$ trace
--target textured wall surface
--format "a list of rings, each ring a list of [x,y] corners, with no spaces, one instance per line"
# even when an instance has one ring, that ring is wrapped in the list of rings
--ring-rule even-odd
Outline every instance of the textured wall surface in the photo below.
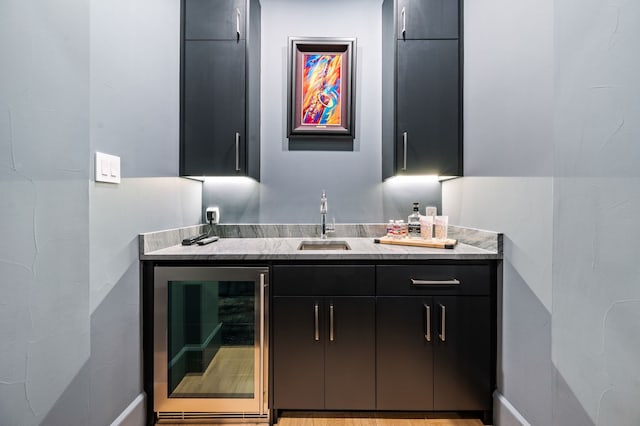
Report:
[[[573,393],[594,424],[630,426],[640,424],[640,272],[637,242],[640,237],[640,144],[640,60],[637,54],[640,49],[640,3],[629,1],[562,0],[555,3],[555,60],[556,66],[555,123],[554,236],[552,352],[559,383],[554,400],[561,401],[568,392]],[[554,406],[554,423],[560,425],[582,424],[560,403]]]
[[[166,25],[178,26],[179,4],[173,1],[65,2],[10,1],[0,4],[0,53],[3,65],[0,81],[0,230],[0,342],[0,424],[9,426],[46,425],[107,425],[116,419],[142,392],[141,372],[137,233],[198,223],[201,210],[201,183],[173,177],[177,174],[178,31],[166,32]],[[123,181],[119,186],[93,183],[93,166],[95,149],[122,156]],[[170,176],[165,178],[135,178],[131,176]]]
[[[517,5],[497,0],[483,3],[466,2],[467,38],[465,96],[465,178],[443,184],[443,209],[464,225],[491,228],[505,232],[505,248],[500,390],[514,409],[532,425],[640,425],[640,372],[637,361],[640,357],[640,291],[637,241],[640,234],[637,218],[640,212],[640,149],[637,142],[640,131],[640,62],[638,58],[640,5],[627,1],[591,1],[521,2]],[[515,90],[504,91],[504,86],[517,76],[523,77]],[[514,34],[495,41],[494,34]],[[530,7],[528,18],[517,12]],[[491,78],[492,73],[507,79]],[[509,412],[505,420],[514,421]]]
[[[90,355],[89,286],[89,193],[88,189],[89,159],[89,50],[88,1],[74,1],[64,10],[54,1],[33,2],[4,0],[0,6],[0,55],[3,64],[0,80],[0,219],[0,401],[0,423],[13,426],[34,425],[40,423]]]

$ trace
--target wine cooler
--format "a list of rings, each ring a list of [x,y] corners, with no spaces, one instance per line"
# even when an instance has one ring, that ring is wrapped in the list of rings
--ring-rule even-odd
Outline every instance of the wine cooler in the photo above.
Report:
[[[154,298],[153,411],[157,422],[204,421],[211,423],[227,420],[252,422],[268,420],[267,369],[268,361],[268,314],[265,308],[268,295],[268,267],[174,267],[156,266],[154,276]]]

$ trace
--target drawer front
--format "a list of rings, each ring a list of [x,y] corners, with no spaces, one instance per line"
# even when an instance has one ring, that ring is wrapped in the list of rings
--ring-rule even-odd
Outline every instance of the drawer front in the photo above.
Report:
[[[491,290],[491,268],[489,264],[471,265],[464,265],[434,264],[432,265],[406,265],[402,266],[386,265],[377,267],[377,280],[376,295],[462,295],[489,295]]]
[[[374,295],[375,287],[375,266],[360,266],[332,265],[313,266],[296,265],[273,266],[272,292],[276,296],[333,295]]]

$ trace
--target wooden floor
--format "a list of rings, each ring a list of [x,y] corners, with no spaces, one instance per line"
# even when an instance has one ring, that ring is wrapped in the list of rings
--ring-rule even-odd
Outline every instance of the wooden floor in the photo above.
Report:
[[[354,413],[334,413],[297,412],[293,413],[283,413],[278,422],[275,426],[483,426],[483,423],[478,419],[467,419],[453,418],[447,415],[440,415],[435,413],[432,418],[417,418],[414,416],[404,416],[396,414],[382,414],[372,413],[368,414]],[[242,423],[242,426],[267,426],[267,423]],[[183,424],[165,424],[162,426],[186,426]],[[236,425],[236,423],[223,423],[227,426]],[[196,426],[205,426],[214,424],[204,424],[200,423]]]
[[[333,413],[311,412],[285,412],[279,419],[277,426],[483,426],[483,423],[478,419],[463,419],[437,413],[420,416],[413,414],[407,415],[384,413]]]

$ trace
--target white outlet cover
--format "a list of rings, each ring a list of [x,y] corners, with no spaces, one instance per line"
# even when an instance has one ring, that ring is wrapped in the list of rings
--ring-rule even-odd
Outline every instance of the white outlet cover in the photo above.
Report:
[[[119,184],[121,181],[121,176],[120,157],[99,152],[96,152],[95,165],[95,182],[102,182]]]

